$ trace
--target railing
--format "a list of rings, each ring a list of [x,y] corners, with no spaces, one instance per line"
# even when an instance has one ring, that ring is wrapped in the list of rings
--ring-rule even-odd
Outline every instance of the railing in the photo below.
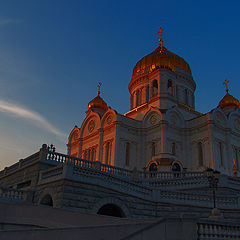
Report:
[[[204,240],[217,239],[221,240],[228,239],[240,239],[240,225],[235,223],[223,222],[217,222],[219,223],[208,221],[204,221],[206,222],[199,222],[198,225],[198,240]]]
[[[128,192],[134,193],[133,192],[146,196],[152,196],[152,189],[146,186],[140,185],[136,183],[130,179],[118,178],[120,177],[112,174],[112,173],[105,171],[105,172],[100,170],[92,169],[85,168],[85,169],[78,166],[73,166],[72,172],[73,176],[79,176],[79,177],[88,179],[89,181],[92,179],[94,183],[100,183],[107,186],[113,186],[114,184],[114,188],[123,189],[121,188],[128,189]]]
[[[41,152],[38,152],[24,159],[19,160],[18,162],[9,167],[5,167],[5,169],[1,171],[0,172],[0,177],[2,177],[9,174],[14,172],[21,168],[30,164],[34,162],[39,160],[39,153]]]
[[[26,201],[29,193],[28,191],[14,189],[10,188],[0,187],[0,201],[2,200],[7,201],[11,201],[22,202]]]
[[[190,202],[194,203],[194,206],[197,202],[197,204],[202,205],[204,202],[206,206],[206,202],[208,206],[212,206],[213,198],[211,195],[201,195],[192,193],[188,193],[176,191],[168,191],[162,190],[160,193],[160,194],[159,198],[164,200],[164,199],[168,201],[169,200],[174,200],[185,202]],[[219,207],[236,207],[237,204],[238,206],[238,198],[233,196],[217,196],[216,199],[216,201]]]

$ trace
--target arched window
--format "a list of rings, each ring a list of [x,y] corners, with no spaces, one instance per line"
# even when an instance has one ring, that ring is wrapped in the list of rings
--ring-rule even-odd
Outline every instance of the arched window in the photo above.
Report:
[[[239,169],[240,165],[239,167],[239,162],[238,149],[236,148],[234,149],[235,153],[235,160],[237,169]]]
[[[184,90],[185,104],[188,105],[189,104],[188,97],[188,90],[186,89]]]
[[[179,99],[179,87],[180,86],[176,85],[176,95],[178,101]]]
[[[139,90],[137,90],[136,93],[136,108],[139,104]]]
[[[105,162],[106,164],[110,164],[111,150],[111,143],[109,142],[107,142],[105,148]]]
[[[87,160],[90,160],[90,154],[91,152],[89,148],[87,151]]]
[[[172,96],[174,96],[174,90],[173,81],[169,79],[168,82],[168,94]]]
[[[156,152],[156,149],[155,142],[152,142],[152,157],[155,156]]]
[[[91,153],[91,161],[95,161],[95,148],[92,148]]]
[[[140,106],[142,103],[142,87],[139,91],[139,102],[138,100]]]
[[[130,108],[133,109],[133,96],[131,94],[130,99]]]
[[[125,161],[125,165],[128,166],[129,166],[130,158],[130,144],[128,141],[126,144],[126,150]]]
[[[175,142],[172,143],[172,147],[171,151],[173,155],[176,155],[176,146]]]
[[[220,161],[220,165],[223,166],[224,166],[223,157],[223,146],[222,142],[219,142],[219,149]]]
[[[154,80],[152,83],[152,97],[156,96],[158,93],[158,84],[157,80]]]
[[[123,218],[126,217],[124,213],[121,208],[114,204],[107,204],[103,206],[98,210],[97,214],[102,215],[112,216],[117,217]]]
[[[149,100],[149,85],[147,85],[146,90],[146,102],[150,101]]]
[[[198,144],[198,162],[199,166],[203,166],[203,149],[202,144],[200,141]]]

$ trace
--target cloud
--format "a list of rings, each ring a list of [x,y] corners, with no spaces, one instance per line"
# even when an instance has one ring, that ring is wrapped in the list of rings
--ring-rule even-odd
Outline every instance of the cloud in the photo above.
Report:
[[[66,134],[63,133],[56,128],[43,117],[39,114],[31,110],[13,103],[3,100],[0,99],[0,112],[9,113],[7,114],[12,114],[17,117],[19,117],[32,121],[32,123],[37,124],[43,128],[52,133],[60,137],[66,137]]]
[[[3,26],[9,24],[16,23],[20,23],[24,21],[20,19],[0,19],[0,26]]]

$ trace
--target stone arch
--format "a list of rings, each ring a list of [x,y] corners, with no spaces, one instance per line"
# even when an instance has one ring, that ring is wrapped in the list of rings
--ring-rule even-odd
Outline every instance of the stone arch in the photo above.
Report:
[[[110,109],[104,113],[101,119],[100,127],[103,128],[105,124],[109,125],[113,122],[116,121],[117,117],[117,114],[115,110],[111,109]],[[109,119],[109,117],[112,117],[112,119]]]
[[[166,117],[167,121],[171,124],[170,125],[174,126],[181,127],[184,125],[184,118],[181,112],[175,107],[174,109],[171,109],[167,111]]]
[[[46,194],[41,200],[40,198],[40,205],[44,205],[53,207],[53,200],[51,195],[50,194]]]
[[[142,122],[143,121],[144,126],[150,126],[155,125],[162,119],[162,115],[160,111],[158,109],[152,108],[144,115]]]
[[[219,108],[215,108],[217,109],[214,109],[212,113],[212,117],[215,123],[218,125],[225,127],[227,126],[228,120],[226,116],[223,111]]]
[[[240,114],[239,110],[235,110],[235,111],[230,113],[228,117],[228,121],[231,128],[234,130],[239,132],[240,130]]]
[[[183,166],[181,162],[177,160],[174,160],[171,165],[172,171],[176,171],[181,172],[183,170]],[[178,168],[173,167],[175,166]]]
[[[98,214],[101,209],[104,210],[115,210],[119,211],[120,215],[121,213],[123,218],[124,217],[128,218],[130,217],[130,213],[128,209],[124,203],[120,200],[116,198],[110,197],[106,198],[104,198],[97,202],[93,208],[92,211],[93,214]],[[105,215],[107,214],[103,214],[101,215]],[[113,216],[111,215],[110,215],[108,216]]]
[[[81,126],[80,131],[80,138],[82,138],[84,134],[84,130],[85,130],[87,125],[91,120],[92,119],[96,118],[95,119],[97,120],[95,125],[95,129],[101,128],[100,127],[100,120],[101,122],[99,114],[95,112],[91,112],[84,120]]]

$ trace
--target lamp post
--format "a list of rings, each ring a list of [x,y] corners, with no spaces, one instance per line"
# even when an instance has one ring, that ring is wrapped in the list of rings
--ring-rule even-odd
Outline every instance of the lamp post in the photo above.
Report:
[[[213,169],[209,168],[205,171],[209,184],[209,188],[212,188],[213,194],[213,207],[215,210],[216,206],[216,191],[219,180],[220,172],[216,170],[214,171]]]

